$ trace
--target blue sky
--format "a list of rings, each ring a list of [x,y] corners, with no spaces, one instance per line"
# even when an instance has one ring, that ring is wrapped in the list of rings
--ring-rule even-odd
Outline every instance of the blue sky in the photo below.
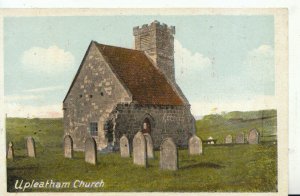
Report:
[[[156,20],[176,27],[175,42],[175,60],[176,80],[191,104],[193,114],[202,115],[214,112],[237,110],[253,110],[275,107],[274,102],[275,85],[274,78],[274,16],[226,16],[222,15],[168,16],[128,16],[124,16],[60,17],[8,17],[4,19],[4,76],[6,111],[9,116],[29,116],[36,117],[61,116],[61,104],[89,44],[92,39],[100,43],[130,48],[133,47],[132,27],[144,24],[148,24]],[[56,60],[53,56],[60,56],[60,61]]]

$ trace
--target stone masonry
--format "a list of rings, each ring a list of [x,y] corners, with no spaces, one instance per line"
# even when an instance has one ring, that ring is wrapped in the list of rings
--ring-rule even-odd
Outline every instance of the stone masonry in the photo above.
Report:
[[[77,82],[74,83],[73,87],[64,103],[64,129],[73,139],[74,150],[84,150],[84,142],[89,136],[89,122],[98,122],[98,136],[93,136],[99,149],[106,147],[108,142],[105,136],[104,124],[109,115],[119,102],[130,102],[131,99],[116,77],[110,69],[101,55],[97,50],[95,44],[91,43],[90,48],[81,70],[78,74]]]
[[[192,116],[188,107],[180,106],[144,106],[133,104],[128,105],[124,104],[119,104],[115,111],[115,137],[114,141],[116,147],[119,146],[119,139],[123,134],[127,134],[129,141],[133,141],[132,140],[134,136],[142,127],[144,119],[147,118],[151,121],[151,135],[155,149],[159,149],[160,144],[165,138],[169,137],[173,138],[174,142],[179,146],[183,147],[187,147],[188,143],[188,138],[193,132],[193,125],[194,119]]]
[[[103,150],[112,147],[113,150],[118,150],[120,137],[124,134],[128,137],[130,146],[135,133],[143,129],[143,124],[145,120],[149,121],[151,129],[148,130],[153,140],[154,149],[158,149],[162,141],[167,137],[171,137],[177,146],[187,147],[188,143],[188,138],[195,133],[195,120],[190,111],[190,105],[175,81],[174,50],[174,43],[175,27],[165,25],[155,21],[149,25],[145,25],[133,28],[133,33],[135,37],[135,49],[129,49],[100,44],[94,41],[91,42],[82,61],[71,85],[63,102],[64,122],[64,134],[72,137],[74,150],[79,151],[84,151],[84,141],[88,138],[93,137],[96,142],[98,150]],[[91,124],[95,125],[95,135],[91,131]],[[144,78],[148,78],[147,82],[143,84]],[[147,85],[151,82],[151,86]]]
[[[154,61],[161,70],[168,76],[171,81],[175,81],[174,55],[174,41],[175,27],[173,26],[168,27],[166,24],[160,24],[157,20],[148,25],[146,24],[141,27],[138,26],[133,28],[133,34],[135,37],[135,49],[145,51]]]

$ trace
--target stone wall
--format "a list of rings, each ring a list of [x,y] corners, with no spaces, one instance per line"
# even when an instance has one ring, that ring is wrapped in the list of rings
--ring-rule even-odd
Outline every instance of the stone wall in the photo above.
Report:
[[[114,122],[114,145],[117,150],[119,146],[119,140],[124,133],[126,135],[131,143],[133,138],[136,133],[142,129],[143,123],[145,118],[148,118],[150,120],[151,128],[151,132],[150,134],[152,137],[155,149],[158,149],[161,143],[164,138],[171,137],[178,146],[182,146],[186,147],[188,143],[188,138],[195,133],[195,120],[190,111],[190,106],[156,106],[152,105],[144,106],[136,104],[118,104],[114,114],[115,121]]]
[[[74,150],[84,150],[84,143],[86,139],[91,136],[89,130],[91,122],[98,122],[98,136],[93,136],[97,144],[97,148],[100,149],[105,148],[107,144],[107,139],[105,138],[104,125],[113,109],[116,107],[117,103],[127,103],[131,102],[131,95],[127,92],[113,73],[110,67],[106,62],[101,54],[98,50],[93,42],[92,42],[89,47],[77,76],[76,77],[63,104],[64,114],[64,127],[65,135],[68,134],[73,138]]]
[[[134,27],[133,32],[135,39],[135,49],[144,51],[153,59],[156,64],[160,69],[170,80],[174,82],[175,80],[174,56],[174,41],[175,27],[170,25],[170,27],[165,24],[161,24],[155,21],[148,25],[146,24],[141,27]]]

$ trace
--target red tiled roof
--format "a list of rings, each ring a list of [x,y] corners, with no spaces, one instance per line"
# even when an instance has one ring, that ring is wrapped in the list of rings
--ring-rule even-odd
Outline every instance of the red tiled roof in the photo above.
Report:
[[[126,86],[132,94],[133,100],[138,102],[140,104],[171,105],[183,105],[183,101],[168,82],[164,75],[156,68],[144,53],[144,52],[136,50],[117,47],[100,44],[96,43],[99,50],[106,58],[109,63],[113,68],[119,78]]]

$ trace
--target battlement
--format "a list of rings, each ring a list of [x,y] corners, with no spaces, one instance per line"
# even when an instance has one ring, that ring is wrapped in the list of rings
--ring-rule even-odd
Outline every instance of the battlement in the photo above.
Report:
[[[171,81],[175,81],[174,55],[174,41],[175,27],[164,24],[157,21],[155,21],[150,24],[146,24],[139,26],[133,28],[133,34],[135,38],[135,49],[143,51],[153,60],[160,69]]]
[[[175,34],[175,26],[169,26],[163,23],[162,24],[159,22],[155,20],[150,24],[145,24],[140,27],[141,26],[137,26],[133,28],[133,35],[135,36],[140,35],[146,33],[150,31],[158,30],[162,31],[166,31],[173,35]]]

